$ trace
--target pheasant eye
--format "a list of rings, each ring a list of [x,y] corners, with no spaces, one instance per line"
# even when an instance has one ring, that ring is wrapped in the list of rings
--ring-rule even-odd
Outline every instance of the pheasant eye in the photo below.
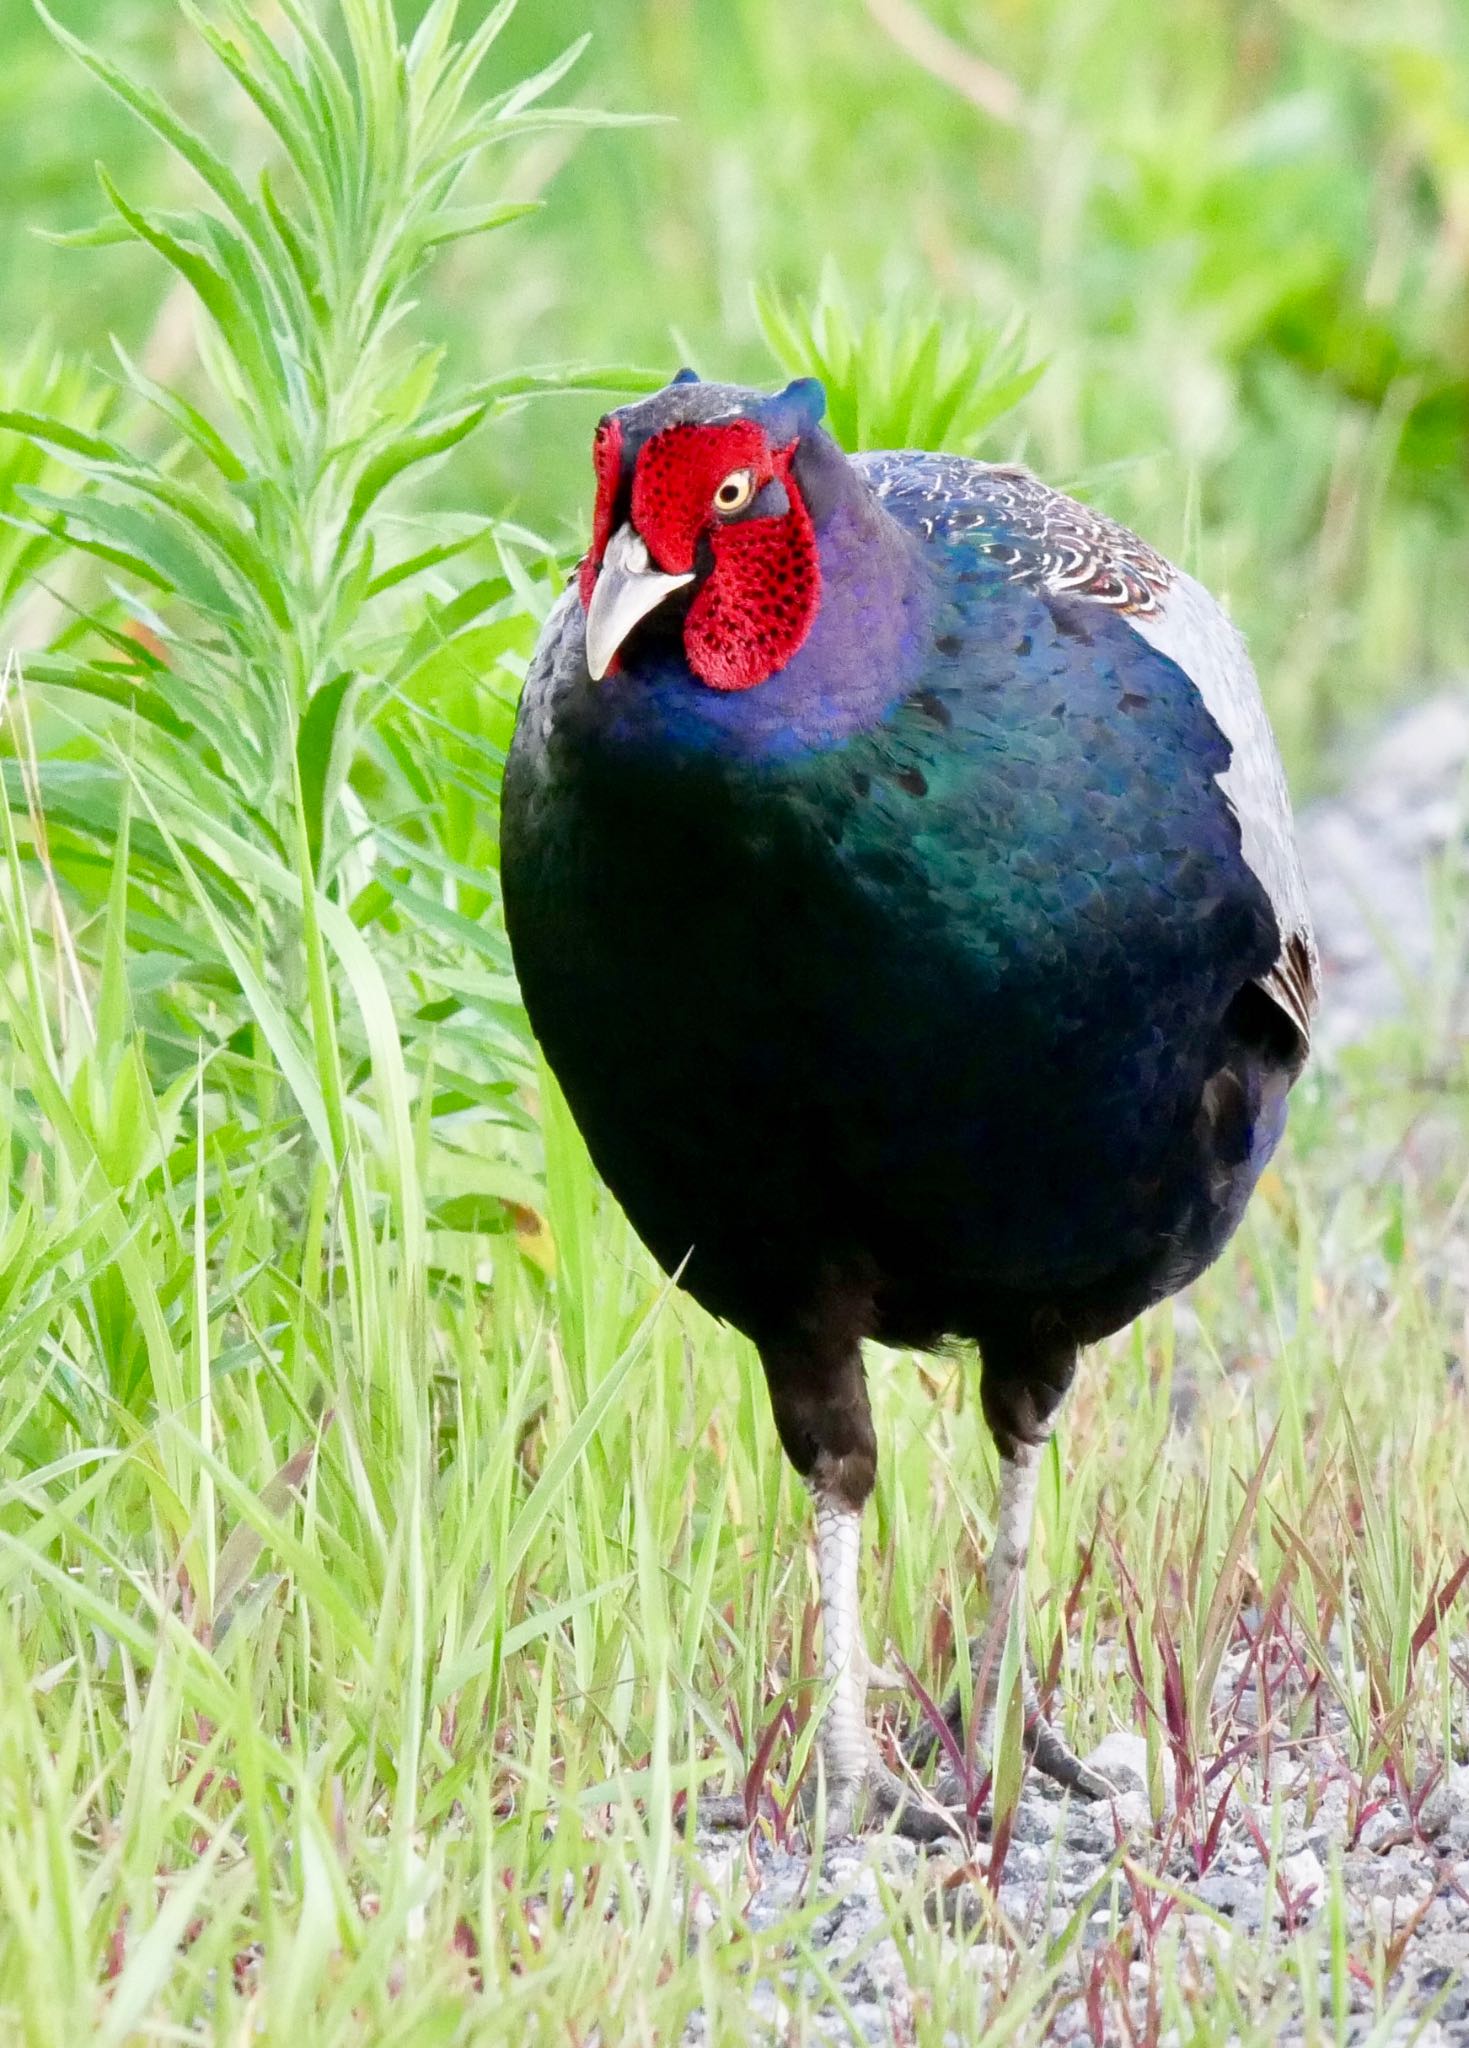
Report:
[[[754,493],[754,471],[747,467],[732,472],[724,478],[714,493],[714,505],[719,512],[726,515],[737,513],[748,505]]]

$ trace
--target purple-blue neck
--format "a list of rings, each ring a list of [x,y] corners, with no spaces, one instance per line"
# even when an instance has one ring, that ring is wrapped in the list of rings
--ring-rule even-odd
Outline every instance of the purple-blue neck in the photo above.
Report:
[[[827,748],[880,723],[917,675],[928,641],[932,596],[922,548],[888,514],[828,436],[818,430],[797,456],[796,474],[815,523],[822,573],[821,600],[809,635],[789,662],[763,682],[741,691],[713,690],[691,675],[675,635],[635,637],[619,670],[591,688],[599,693],[597,724],[614,744],[648,745],[748,758],[771,757]]]

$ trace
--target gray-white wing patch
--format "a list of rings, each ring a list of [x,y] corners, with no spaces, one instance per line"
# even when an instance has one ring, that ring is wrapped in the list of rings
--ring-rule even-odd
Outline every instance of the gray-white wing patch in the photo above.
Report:
[[[1297,1027],[1307,1045],[1317,998],[1319,968],[1305,885],[1295,843],[1289,793],[1257,682],[1243,639],[1211,595],[1195,579],[1177,570],[1161,602],[1149,612],[1128,612],[1131,627],[1190,676],[1232,749],[1232,758],[1220,781],[1240,826],[1243,856],[1269,896],[1281,933],[1281,954],[1263,984]]]

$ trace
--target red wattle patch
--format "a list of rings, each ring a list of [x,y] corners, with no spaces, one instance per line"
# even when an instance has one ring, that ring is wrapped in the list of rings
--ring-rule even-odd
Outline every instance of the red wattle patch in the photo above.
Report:
[[[690,609],[684,632],[685,653],[693,672],[712,689],[739,691],[764,681],[792,657],[811,630],[820,598],[820,566],[814,531],[791,470],[796,443],[773,451],[762,428],[752,419],[673,426],[654,436],[640,453],[634,475],[631,506],[633,523],[662,571],[679,575],[694,567],[699,539],[708,537],[715,565]],[[723,521],[714,512],[714,495],[724,477],[746,467],[754,473],[755,492],[777,479],[785,487],[790,510],[774,516]]]
[[[791,659],[808,636],[819,606],[821,582],[819,557],[812,523],[795,487],[787,482],[792,508],[783,516],[736,523],[714,529],[711,540],[716,566],[689,612],[683,639],[689,665],[706,685],[722,691],[744,690],[762,682]]]
[[[593,460],[597,486],[591,547],[578,568],[579,588],[583,606],[589,605],[598,570],[612,534],[615,508],[621,477],[622,449],[622,423],[610,414],[599,423],[594,439]]]

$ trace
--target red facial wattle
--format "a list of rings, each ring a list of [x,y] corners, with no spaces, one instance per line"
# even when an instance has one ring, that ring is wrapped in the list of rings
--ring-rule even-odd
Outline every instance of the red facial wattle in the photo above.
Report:
[[[797,443],[774,449],[756,421],[741,419],[722,423],[676,425],[654,436],[640,452],[634,474],[631,505],[632,523],[660,569],[674,575],[694,569],[700,541],[707,538],[714,562],[690,607],[684,627],[685,655],[694,674],[709,687],[724,691],[742,690],[763,682],[791,659],[810,632],[820,600],[820,565],[814,530],[791,469]],[[753,496],[773,481],[782,485],[788,508],[769,516],[722,520],[715,510],[715,495],[723,479],[746,468],[753,473]]]
[[[616,502],[621,480],[622,450],[622,426],[615,416],[609,415],[599,423],[594,440],[593,461],[597,487],[591,548],[578,567],[578,582],[583,605],[589,604],[597,573],[613,530]]]
[[[820,598],[820,561],[811,521],[797,492],[789,486],[790,510],[785,515],[717,526],[710,535],[715,565],[690,609],[684,635],[686,656],[693,671],[708,687],[729,691],[747,689],[768,679],[797,653],[813,625]]]

